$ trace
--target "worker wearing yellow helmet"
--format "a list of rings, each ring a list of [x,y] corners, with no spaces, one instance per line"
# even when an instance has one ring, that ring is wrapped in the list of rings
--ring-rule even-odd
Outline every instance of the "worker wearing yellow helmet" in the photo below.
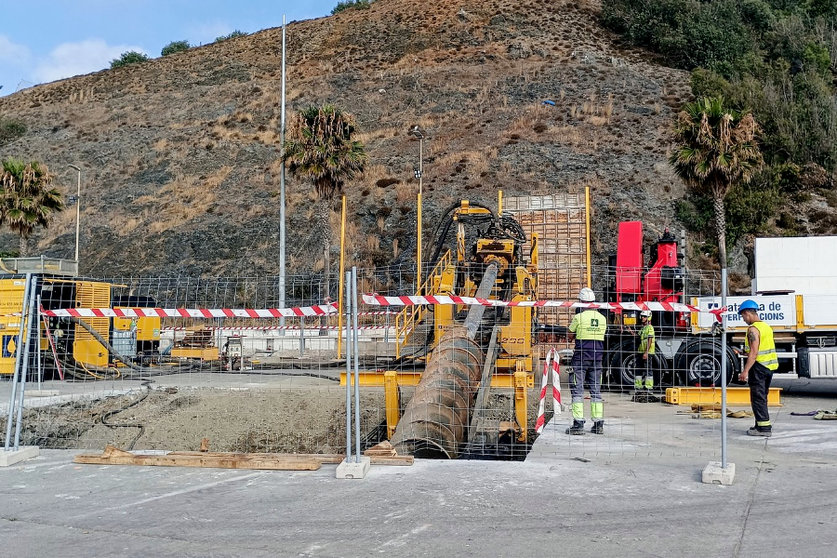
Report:
[[[748,430],[747,435],[769,437],[772,433],[772,426],[768,412],[767,399],[773,373],[778,367],[778,357],[776,352],[772,328],[760,319],[758,313],[759,307],[758,303],[752,300],[745,300],[739,307],[739,314],[749,327],[745,337],[745,350],[747,354],[747,359],[739,376],[739,380],[748,382],[750,390],[751,405],[755,419],[755,426]]]
[[[603,434],[603,400],[601,394],[602,361],[606,328],[606,317],[595,309],[588,308],[576,314],[569,327],[569,340],[575,342],[570,380],[573,422],[571,427],[566,430],[567,435],[584,435],[584,386],[587,382],[591,400],[592,433]],[[589,288],[582,288],[577,299],[583,303],[595,303],[595,293]]]
[[[635,389],[638,393],[644,390],[649,392],[653,389],[654,385],[652,363],[652,357],[655,353],[655,332],[652,322],[652,312],[649,310],[643,310],[640,315],[643,328],[639,331],[639,337],[640,343],[637,350],[637,357],[635,369]]]

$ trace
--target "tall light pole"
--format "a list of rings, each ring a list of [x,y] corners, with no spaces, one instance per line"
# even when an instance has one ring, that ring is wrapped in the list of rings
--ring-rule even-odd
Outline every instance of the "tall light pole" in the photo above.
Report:
[[[280,195],[279,260],[279,307],[284,309],[285,303],[286,277],[286,219],[285,164],[284,160],[285,152],[284,148],[285,138],[285,107],[286,77],[285,73],[286,61],[286,29],[285,16],[283,14],[282,33],[281,91],[280,141],[280,157],[281,161],[280,178]],[[284,316],[280,320],[280,325],[284,325]]]
[[[75,242],[75,252],[76,272],[78,272],[79,254],[80,223],[80,207],[81,171],[80,167],[73,164],[69,164],[68,167],[77,171],[77,185],[76,208],[76,219]]]
[[[419,165],[414,174],[419,181],[419,190],[417,198],[417,244],[416,253],[417,261],[416,290],[417,294],[421,294],[422,266],[422,210],[423,176],[423,142],[427,135],[425,131],[420,126],[416,124],[409,130],[408,134],[418,138],[420,147],[419,160]]]

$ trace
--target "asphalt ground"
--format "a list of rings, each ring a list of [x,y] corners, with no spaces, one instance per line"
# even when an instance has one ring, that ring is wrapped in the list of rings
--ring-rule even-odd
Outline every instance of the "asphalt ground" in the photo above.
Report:
[[[775,436],[768,439],[746,437],[747,420],[729,420],[727,458],[737,469],[731,486],[702,484],[701,471],[709,461],[718,460],[721,421],[694,419],[668,406],[631,403],[625,396],[606,395],[606,434],[571,438],[563,433],[568,418],[553,419],[524,462],[419,460],[411,467],[373,466],[364,480],[336,480],[334,464],[309,473],[121,466],[77,465],[71,459],[80,450],[44,450],[37,458],[0,470],[0,537],[3,556],[429,556],[595,556],[770,557],[834,555],[837,540],[837,423],[789,413],[837,407],[836,383],[795,381],[783,397],[784,407],[773,412]]]

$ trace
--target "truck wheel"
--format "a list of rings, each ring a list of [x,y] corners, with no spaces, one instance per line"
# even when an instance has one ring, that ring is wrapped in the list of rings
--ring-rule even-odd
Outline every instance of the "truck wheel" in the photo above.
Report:
[[[612,351],[607,362],[608,367],[609,387],[613,388],[634,389],[635,369],[639,356],[636,350],[635,342],[628,340],[621,343]],[[659,354],[650,355],[654,374],[655,386],[662,385],[668,375],[665,359]]]
[[[722,348],[720,344],[714,341],[700,339],[687,344],[676,354],[674,373],[678,385],[699,386],[704,387],[717,386],[721,385],[721,370]],[[736,379],[740,371],[740,363],[732,349],[727,347],[726,353],[727,365],[727,385]]]
[[[606,363],[607,368],[606,373],[608,387],[612,389],[631,389],[634,385],[634,371],[636,355],[636,350],[635,343],[631,340],[624,340],[612,349],[607,356]]]

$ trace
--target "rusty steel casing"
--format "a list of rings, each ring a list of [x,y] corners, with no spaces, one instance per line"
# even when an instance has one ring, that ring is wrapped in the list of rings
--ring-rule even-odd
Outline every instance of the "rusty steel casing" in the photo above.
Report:
[[[467,430],[475,397],[480,383],[484,356],[482,350],[476,342],[469,338],[466,327],[456,327],[446,332],[431,355],[420,382],[397,427],[391,442],[399,454],[421,457],[436,457],[455,458],[459,456],[460,445],[466,440]]]

